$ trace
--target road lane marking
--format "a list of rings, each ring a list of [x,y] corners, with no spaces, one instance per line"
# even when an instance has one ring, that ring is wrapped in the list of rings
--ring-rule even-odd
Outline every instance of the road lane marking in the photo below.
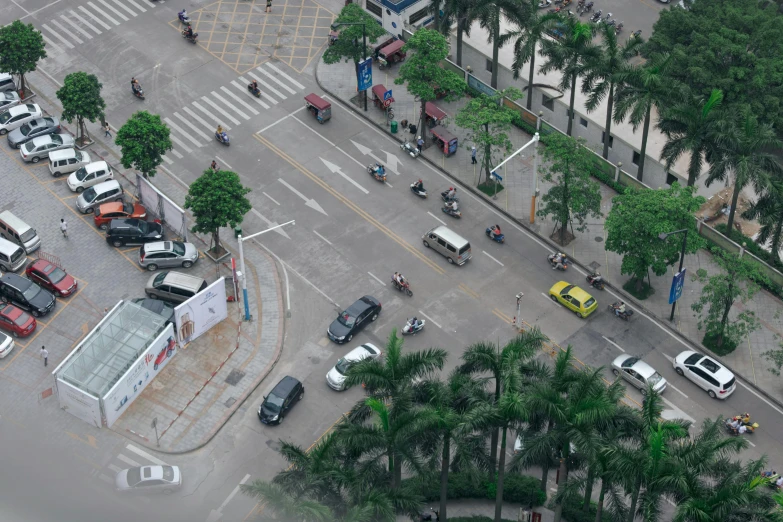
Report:
[[[267,130],[272,127],[288,118],[293,116],[297,113],[301,111],[306,109],[306,107],[300,107],[302,108],[296,110],[289,114],[281,118],[267,126],[263,128],[257,132],[259,134]]]
[[[138,13],[136,13],[121,3],[116,0],[111,0],[117,5],[124,10],[129,13],[134,17],[136,17]]]
[[[187,132],[181,127],[168,117],[166,117],[162,120],[167,123],[169,127],[170,127],[178,132],[185,138],[197,147],[201,147],[201,143],[195,139]],[[205,139],[208,139],[205,135]]]
[[[269,219],[264,216],[256,209],[251,207],[251,211],[263,221],[271,228],[280,224]],[[290,236],[284,231],[282,227],[276,228],[273,231],[281,235],[287,239],[290,239]]]
[[[101,3],[108,9],[115,13],[119,17],[125,21],[129,21],[131,20],[112,6],[108,4],[106,0],[97,0]],[[93,3],[88,1],[88,4],[100,13],[108,18],[117,25],[120,25],[116,21],[110,17]]]
[[[550,295],[545,294],[542,292],[541,291],[541,295],[545,297],[548,301],[553,303],[557,305],[560,304],[556,301],[552,300]]]
[[[662,396],[661,395],[661,399],[668,407],[669,405],[670,411],[674,412],[676,416],[675,418],[681,418],[689,421],[694,424],[697,424],[694,418],[690,416],[677,406],[669,400]],[[664,418],[663,411],[661,417]]]
[[[111,30],[113,28],[102,20],[97,17],[84,7],[79,5],[78,9],[85,13],[85,14],[91,18],[97,23],[102,26],[107,30]],[[119,24],[115,22],[115,25],[119,25]]]
[[[688,398],[690,398],[686,394],[671,384],[671,382],[668,382],[668,386],[682,395],[687,399]]]
[[[262,78],[252,72],[248,71],[247,74],[259,83],[263,87],[262,94],[266,91],[266,97],[274,104],[279,103],[269,94],[270,92],[275,94],[283,100],[287,99],[287,97],[262,79]]]
[[[504,266],[504,264],[485,251],[482,250],[482,253],[498,264],[502,267]]]
[[[239,78],[243,83],[247,81],[245,87],[236,80],[231,82],[234,86],[241,90],[247,90],[246,85],[248,85],[252,82],[249,82],[244,78],[240,76]],[[267,110],[271,107],[261,100],[261,98],[254,95],[250,99],[254,101],[259,104]],[[250,92],[249,90],[246,92]]]
[[[233,170],[233,167],[220,157],[216,155],[215,154],[215,158],[220,161],[223,165],[227,166],[228,168]]]
[[[189,154],[193,152],[193,150],[189,147],[181,140],[175,136],[172,132],[169,137],[171,141],[178,145]],[[175,149],[172,149],[172,153],[173,153]],[[179,158],[182,159],[182,157]]]
[[[442,329],[441,325],[436,322],[431,318],[425,314],[420,310],[419,309],[419,314],[424,317],[436,326],[441,329]]]
[[[86,38],[91,40],[93,37],[86,31],[76,24],[71,21],[70,19],[63,15],[60,15],[60,18],[69,25],[79,32],[83,34]]]
[[[190,128],[198,135],[203,139],[208,141],[211,140],[211,137],[200,130],[188,119],[181,115],[177,112],[172,114]]]
[[[292,95],[296,94],[296,91],[292,89],[282,82],[263,69],[261,65],[255,69],[262,74],[263,74],[279,85],[279,86],[288,91]],[[287,99],[286,96],[276,91],[275,92],[276,94],[284,99]]]
[[[234,497],[240,491],[240,486],[246,483],[251,476],[250,474],[246,474],[242,480],[239,483],[232,491],[224,501],[218,509],[218,511],[222,511],[226,506]]]
[[[746,441],[753,447],[756,447],[756,444],[755,444],[749,440]]]
[[[42,27],[48,31],[56,38],[61,42],[67,47],[70,49],[74,49],[74,46],[69,42],[62,37],[55,31],[50,28],[47,24],[42,24]]]
[[[448,226],[445,222],[441,220],[433,214],[431,212],[427,211],[427,215],[428,214],[439,222],[444,226]]]
[[[232,104],[227,100],[219,95],[216,91],[212,91],[210,94],[215,98],[222,102],[225,105],[230,108],[239,115],[246,120],[250,120],[252,116],[249,116]]]
[[[468,287],[463,283],[459,283],[458,287],[470,296],[478,300],[480,298],[479,294],[474,291]]]
[[[122,454],[118,454],[120,455],[117,455],[118,460],[120,460],[129,465],[135,467],[139,467],[141,464],[129,458]]]
[[[273,202],[279,206],[280,206],[280,203],[275,200],[275,199],[270,196],[265,192],[262,192],[262,194],[266,196],[268,198]]]
[[[222,108],[205,96],[200,97],[204,102],[212,107],[217,111],[223,116],[234,124],[239,126],[240,121],[236,119],[230,114],[229,114]],[[203,110],[201,107],[194,102],[193,105]],[[218,123],[222,120],[215,118]],[[228,130],[228,127],[225,128]]]
[[[111,470],[115,472],[116,473],[118,473],[123,470],[122,469],[114,464],[109,464],[107,467]]]
[[[386,284],[380,279],[370,272],[367,272],[370,276],[380,283],[381,285],[386,286]]]
[[[267,62],[266,66],[277,72],[281,76],[285,78],[300,89],[306,88],[301,84],[285,73],[276,67],[272,64]]]
[[[602,336],[603,339],[618,349],[624,353],[627,351],[625,350],[616,343],[612,341],[605,336]]]
[[[199,121],[203,122],[213,133],[216,128],[218,124],[221,120],[215,116],[198,103],[194,101],[192,105],[208,116],[214,120],[214,123],[210,125],[203,120],[199,118]],[[232,129],[228,124],[222,123],[222,125],[227,131]],[[184,107],[183,108],[184,111],[190,113],[188,114],[193,114],[188,108]]]
[[[492,312],[495,315],[505,322],[509,324],[513,324],[513,320],[509,318],[502,312],[497,309],[493,309]]]
[[[258,111],[243,100],[233,92],[226,87],[221,85],[220,89],[227,95],[232,98],[238,103],[243,106],[253,114],[256,115],[260,115],[259,111]]]
[[[316,231],[314,230],[312,230],[312,232],[325,242],[331,246],[332,244],[330,241]]]
[[[362,186],[357,182],[343,172],[341,167],[328,161],[321,157],[319,158],[324,164],[330,172],[338,174],[350,183],[366,194],[369,194],[369,191]]]
[[[84,25],[93,30],[98,35],[102,34],[102,32],[74,11],[73,10],[69,10],[69,14],[78,20]]]
[[[144,451],[137,447],[131,444],[127,444],[126,449],[130,450],[138,455],[143,457],[157,465],[167,465],[165,462]]]

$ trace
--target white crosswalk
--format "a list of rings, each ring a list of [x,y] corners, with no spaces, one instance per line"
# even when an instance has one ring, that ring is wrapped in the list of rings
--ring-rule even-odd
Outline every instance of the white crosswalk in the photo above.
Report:
[[[154,465],[169,465],[161,460],[142,449],[132,444],[127,444],[121,453],[117,454],[105,467],[103,471],[94,470],[93,475],[108,484],[114,487],[116,474],[125,469],[136,467]]]

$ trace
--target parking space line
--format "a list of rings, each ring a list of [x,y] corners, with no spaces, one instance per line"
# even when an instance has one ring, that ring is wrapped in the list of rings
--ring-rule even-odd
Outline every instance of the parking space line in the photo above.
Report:
[[[427,215],[428,214],[439,222],[444,226],[448,226],[445,222],[441,220],[433,214],[431,212],[427,211]]]
[[[671,384],[671,382],[669,382],[668,385],[668,387],[672,387],[671,388],[679,393],[687,399],[690,398],[686,394]]]
[[[280,206],[280,203],[278,202],[273,198],[265,192],[262,192],[263,196],[264,195],[273,202],[279,206]]]
[[[618,349],[624,353],[627,351],[625,350],[617,344],[609,339],[605,336],[602,336],[603,339]]]
[[[425,314],[420,310],[419,309],[419,314],[428,320],[436,326],[441,329],[442,329],[442,326],[435,321],[430,317]]]

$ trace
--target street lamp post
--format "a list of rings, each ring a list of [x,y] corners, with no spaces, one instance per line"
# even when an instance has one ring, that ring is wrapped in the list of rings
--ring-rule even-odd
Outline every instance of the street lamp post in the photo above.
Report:
[[[678,273],[682,272],[687,241],[688,229],[682,229],[671,232],[659,234],[659,240],[666,240],[669,236],[681,233],[683,233],[683,239],[681,251],[680,256],[680,261],[679,266]],[[672,304],[672,308],[670,316],[670,321],[673,321],[676,305],[676,300]]]
[[[242,286],[243,297],[245,317],[244,316],[245,321],[250,321],[250,315],[247,288],[247,276],[244,259],[243,250],[243,242],[247,240],[290,224],[295,224],[295,220],[291,220],[291,221],[272,227],[243,238],[241,234],[238,235],[238,239],[240,259]]]
[[[339,22],[331,24],[330,28],[335,31],[338,27],[346,25],[361,25],[363,29],[363,38],[362,55],[364,55],[366,51],[366,23],[352,23]],[[367,91],[365,88],[364,93],[364,109],[366,113],[368,110],[368,100]],[[358,87],[358,65],[357,63],[357,89]],[[366,59],[366,55],[364,58]]]

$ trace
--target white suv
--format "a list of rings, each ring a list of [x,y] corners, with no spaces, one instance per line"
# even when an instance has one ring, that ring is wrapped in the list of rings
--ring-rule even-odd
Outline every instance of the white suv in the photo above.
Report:
[[[712,358],[694,351],[684,351],[673,360],[673,367],[678,374],[686,377],[703,389],[713,398],[725,399],[736,390],[736,379],[732,373]]]
[[[4,135],[10,131],[16,129],[31,120],[42,117],[42,112],[40,108],[37,104],[23,104],[12,107],[0,115],[0,135]]]

